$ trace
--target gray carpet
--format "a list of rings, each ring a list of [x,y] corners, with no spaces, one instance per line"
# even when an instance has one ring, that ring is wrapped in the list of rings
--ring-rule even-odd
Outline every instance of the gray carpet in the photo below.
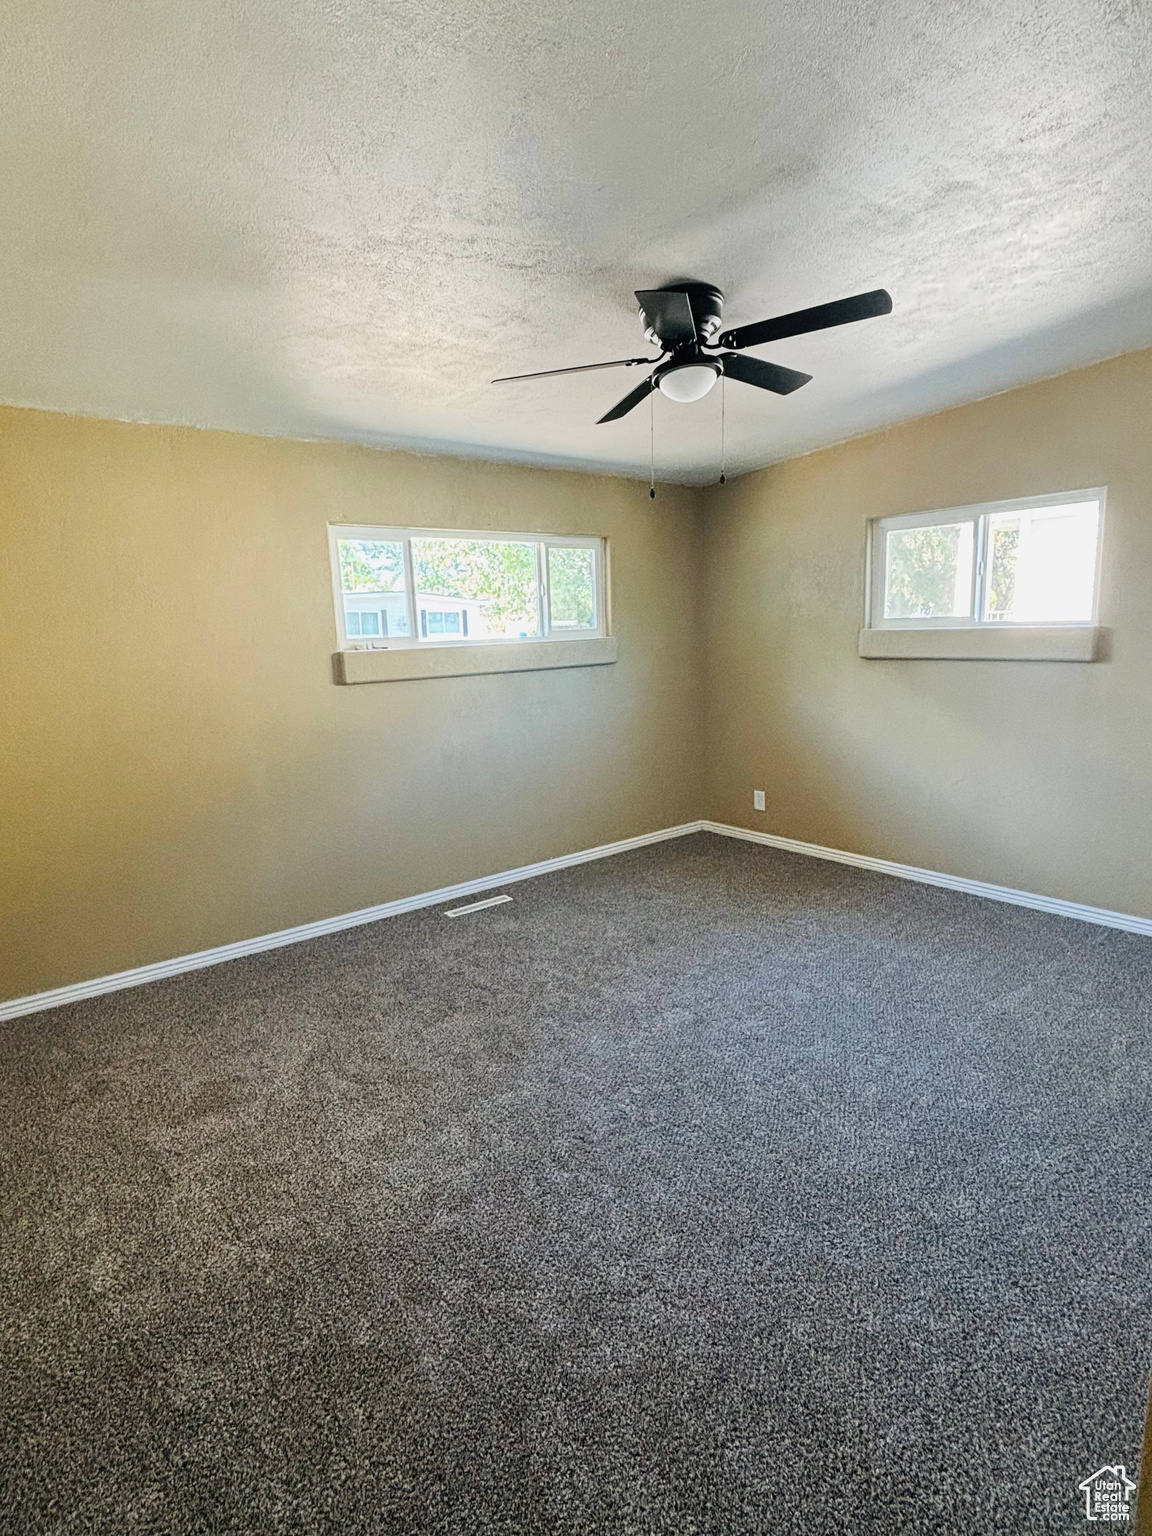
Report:
[[[17,1532],[569,1533],[1082,1532],[1076,1483],[1107,1461],[1136,1469],[1152,1340],[1152,942],[701,834],[513,887],[514,903],[453,922],[436,909],[19,1021],[0,1028],[3,1146],[0,1520]]]

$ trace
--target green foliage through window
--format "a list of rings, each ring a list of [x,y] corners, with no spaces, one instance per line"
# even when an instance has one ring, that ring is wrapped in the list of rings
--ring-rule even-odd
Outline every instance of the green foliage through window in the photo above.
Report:
[[[912,626],[1085,624],[1094,621],[1103,492],[1090,492],[1018,499],[914,516],[900,514],[874,521],[870,535],[871,585],[869,610],[872,625]]]
[[[477,533],[448,534],[345,525],[331,527],[331,546],[339,580],[338,609],[342,641],[376,637],[380,646],[398,639],[410,644],[457,637],[457,643],[535,639],[547,634],[587,637],[602,633],[606,595],[601,590],[600,542],[594,538],[552,541],[546,536],[523,534],[495,537]],[[379,630],[366,629],[364,615],[377,615]]]
[[[971,524],[941,524],[924,527],[892,530],[887,533],[885,611],[886,618],[913,618],[955,616],[958,611],[956,603],[957,571],[963,534],[971,542]]]
[[[992,551],[987,606],[989,619],[996,620],[1003,619],[1011,614],[1014,609],[1021,528],[1020,519],[1009,522],[992,523]]]
[[[551,547],[548,551],[548,568],[551,622],[554,628],[591,628],[595,621],[594,590],[594,552],[586,548],[568,547]]]
[[[344,591],[353,592],[395,590],[403,573],[403,547],[401,543],[338,539],[341,584]]]
[[[412,539],[414,577],[417,591],[432,595],[483,600],[489,617],[502,625],[523,624],[535,632],[537,621],[535,545],[508,541]]]

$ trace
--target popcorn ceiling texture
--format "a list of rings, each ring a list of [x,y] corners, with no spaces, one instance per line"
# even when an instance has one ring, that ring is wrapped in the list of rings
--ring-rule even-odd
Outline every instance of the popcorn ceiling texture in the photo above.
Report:
[[[897,299],[892,318],[777,345],[765,354],[815,374],[815,382],[787,401],[731,386],[727,391],[729,468],[745,468],[1152,342],[1152,50],[1148,7],[1123,0],[979,0],[955,8],[908,0],[867,7],[834,0],[787,6],[748,3],[473,0],[438,6],[407,0],[213,0],[68,7],[27,0],[8,15],[0,71],[0,163],[6,220],[0,251],[0,400],[90,414],[211,425],[277,435],[319,435],[640,474],[648,469],[648,411],[603,428],[593,422],[637,377],[624,371],[490,389],[492,375],[633,354],[641,347],[631,290],[688,275],[719,283],[733,324],[884,284]],[[655,403],[659,473],[688,482],[712,477],[719,449],[719,391],[693,407]]]

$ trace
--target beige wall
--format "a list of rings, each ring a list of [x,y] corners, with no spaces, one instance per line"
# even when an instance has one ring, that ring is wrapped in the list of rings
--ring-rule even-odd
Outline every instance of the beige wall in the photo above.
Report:
[[[656,502],[631,481],[0,409],[0,1000],[262,933],[703,816],[1150,917],[1152,913],[1152,353],[1144,352],[869,437],[701,492],[664,489]],[[608,535],[619,663],[577,670],[340,687],[330,680],[334,632],[325,537],[328,520]],[[1107,484],[1101,621],[1113,630],[1111,660],[1096,664],[861,661],[855,649],[862,614],[865,520],[876,515]],[[767,812],[751,811],[752,789],[767,790]]]
[[[203,431],[132,425],[6,408],[0,411],[0,992],[3,999],[297,924],[687,820],[700,814],[697,493],[669,488],[654,503],[636,482]],[[342,687],[331,682],[335,639],[326,532],[329,520],[608,535],[619,663],[586,669]]]
[[[1152,914],[1152,355],[1145,351],[751,474],[710,495],[705,548],[709,613],[707,817],[725,822],[1145,916]],[[1112,660],[1095,664],[860,660],[856,649],[864,602],[865,521],[870,517],[1107,484],[1100,621],[1114,630]],[[753,789],[767,790],[767,812],[752,811]]]

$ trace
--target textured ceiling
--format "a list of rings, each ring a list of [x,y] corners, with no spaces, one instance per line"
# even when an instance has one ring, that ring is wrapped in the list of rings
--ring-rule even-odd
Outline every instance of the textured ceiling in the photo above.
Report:
[[[23,0],[7,12],[0,68],[0,295],[0,400],[92,414],[364,441],[647,474],[649,409],[600,428],[594,419],[638,381],[634,369],[490,388],[492,375],[643,352],[631,289],[689,276],[714,282],[727,292],[726,325],[885,285],[897,303],[892,316],[758,350],[816,377],[789,399],[727,385],[728,466],[736,471],[1152,342],[1152,53],[1149,8],[1139,0],[890,0],[757,4],[747,0],[440,0]],[[690,481],[712,478],[718,461],[720,390],[693,406],[655,399],[657,475]]]

